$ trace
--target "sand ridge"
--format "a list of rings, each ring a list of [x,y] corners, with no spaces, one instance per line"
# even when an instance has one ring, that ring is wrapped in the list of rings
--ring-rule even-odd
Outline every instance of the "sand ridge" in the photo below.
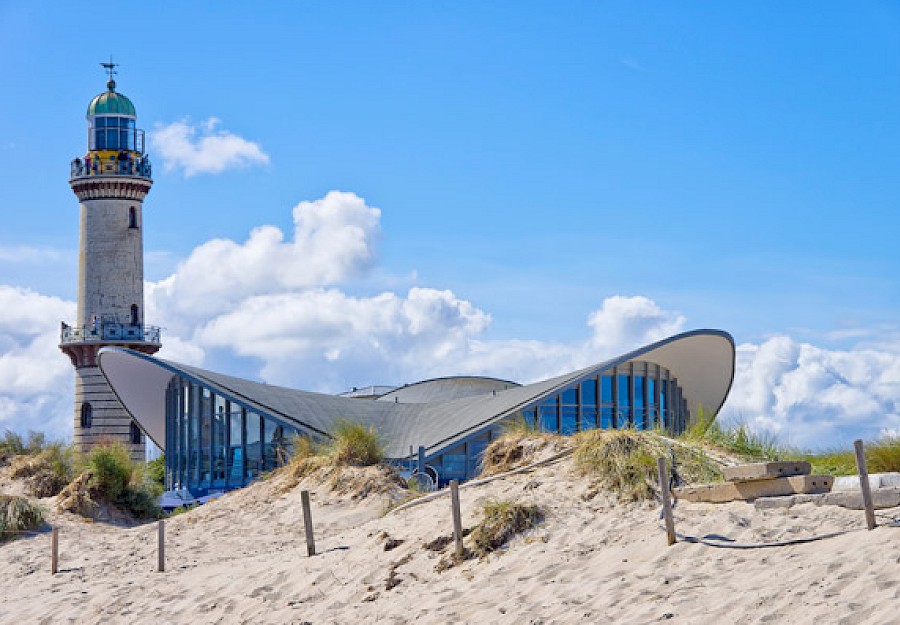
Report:
[[[454,623],[662,623],[886,623],[895,618],[894,603],[900,594],[900,562],[892,543],[900,540],[897,528],[883,526],[814,543],[771,549],[736,551],[683,543],[667,548],[655,505],[617,503],[602,495],[586,499],[587,483],[573,475],[570,459],[547,466],[460,491],[464,526],[476,524],[478,502],[491,497],[514,498],[537,504],[545,511],[545,521],[484,560],[470,560],[440,573],[434,570],[453,545],[438,553],[423,545],[452,531],[449,499],[442,498],[385,516],[389,498],[375,495],[358,501],[307,479],[288,492],[282,492],[277,478],[256,484],[167,522],[167,572],[156,573],[156,524],[127,528],[82,521],[69,514],[51,513],[51,522],[60,527],[60,575],[49,575],[49,534],[0,545],[0,569],[5,589],[0,598],[0,623]],[[764,542],[864,526],[862,512],[805,504],[785,509],[758,510],[749,503],[695,504],[681,502],[676,508],[677,529],[689,535],[720,534],[741,542]],[[306,558],[299,491],[311,489],[318,555]],[[878,512],[880,524],[900,515],[897,509]]]

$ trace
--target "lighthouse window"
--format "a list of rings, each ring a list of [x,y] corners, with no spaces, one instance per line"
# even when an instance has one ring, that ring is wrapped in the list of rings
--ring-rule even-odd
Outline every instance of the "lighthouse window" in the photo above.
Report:
[[[139,310],[137,305],[131,305],[131,326],[139,326]]]
[[[92,408],[91,403],[85,402],[81,404],[80,425],[81,427],[87,429],[92,427]]]
[[[129,209],[129,228],[137,228],[136,209],[133,205]]]

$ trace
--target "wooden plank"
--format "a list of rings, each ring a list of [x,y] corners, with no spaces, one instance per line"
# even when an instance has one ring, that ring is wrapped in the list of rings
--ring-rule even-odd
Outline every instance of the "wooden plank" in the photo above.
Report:
[[[55,575],[58,571],[58,541],[59,529],[53,526],[51,536],[51,574]]]
[[[164,520],[160,519],[158,522],[158,559],[157,568],[158,572],[165,572],[165,535]]]
[[[873,502],[872,497],[863,445],[863,441],[859,439],[854,441],[854,448],[858,470],[861,490],[867,526],[869,530],[875,529],[876,525]]]
[[[663,510],[668,543],[670,546],[676,543],[676,536],[669,489],[669,473],[665,457],[658,457],[658,471]]]
[[[306,541],[308,557],[315,555],[315,548],[311,509],[309,492],[304,489],[301,493],[301,498]]]
[[[752,500],[757,498],[798,494],[829,493],[833,482],[834,477],[824,475],[796,476],[763,480],[739,482],[731,482],[674,489],[676,496],[687,501],[720,503],[738,500]]]
[[[723,478],[728,482],[750,481],[811,474],[811,466],[809,462],[801,461],[782,461],[776,462],[754,463],[722,468]]]
[[[463,544],[461,513],[457,480],[451,480],[450,484],[451,492],[451,500],[455,546],[456,555],[461,557],[464,551]]]

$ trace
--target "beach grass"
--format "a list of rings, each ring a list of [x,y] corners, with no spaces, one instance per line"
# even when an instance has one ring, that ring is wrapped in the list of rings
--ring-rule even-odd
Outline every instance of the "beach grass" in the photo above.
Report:
[[[325,454],[334,466],[370,466],[382,463],[384,459],[384,446],[373,426],[368,427],[348,420],[340,420],[332,433],[332,439],[326,446]]]
[[[5,495],[0,495],[0,542],[10,539],[20,532],[33,530],[39,527],[44,521],[44,511],[40,506],[24,497]]]
[[[473,553],[479,557],[483,557],[497,549],[508,542],[510,538],[535,526],[543,519],[543,513],[536,505],[517,502],[506,499],[492,499],[483,503],[481,507],[481,521],[471,531],[469,537],[473,546]]]

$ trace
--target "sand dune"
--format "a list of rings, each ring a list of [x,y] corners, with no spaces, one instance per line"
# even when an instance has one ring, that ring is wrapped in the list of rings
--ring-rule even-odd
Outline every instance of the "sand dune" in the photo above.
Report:
[[[49,575],[49,534],[23,539],[0,546],[0,575],[4,581],[0,610],[1,623],[421,623],[653,623],[887,623],[900,621],[894,602],[900,593],[900,530],[886,526],[797,546],[749,550],[720,549],[682,542],[668,548],[653,505],[617,504],[600,497],[584,500],[587,484],[573,477],[568,459],[549,466],[461,491],[465,526],[475,524],[478,501],[492,497],[517,498],[540,505],[547,513],[544,522],[485,560],[471,560],[439,573],[434,568],[453,546],[438,553],[422,545],[452,531],[449,502],[446,497],[385,516],[386,498],[372,496],[357,502],[319,485],[311,489],[319,555],[306,558],[299,493],[309,482],[282,494],[278,479],[260,483],[167,521],[167,572],[156,573],[156,524],[127,528],[84,522],[68,514],[51,513],[51,521],[61,528],[60,574]],[[681,502],[676,509],[677,530],[691,535],[718,534],[746,543],[779,540],[865,526],[862,512],[805,504],[786,509],[757,510],[751,503],[695,504]],[[878,511],[882,525],[900,514],[900,510]],[[385,551],[388,536],[398,546]]]

